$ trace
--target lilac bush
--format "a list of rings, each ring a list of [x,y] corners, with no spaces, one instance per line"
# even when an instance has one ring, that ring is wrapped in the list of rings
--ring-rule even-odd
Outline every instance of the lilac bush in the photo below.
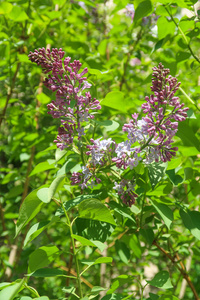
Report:
[[[121,175],[124,170],[128,169],[132,170],[140,163],[147,165],[153,162],[165,162],[169,161],[176,155],[177,147],[173,147],[173,139],[178,129],[178,122],[184,121],[187,116],[186,111],[189,109],[179,102],[179,98],[175,94],[180,85],[176,78],[169,75],[170,70],[165,68],[161,63],[158,66],[153,68],[152,83],[151,90],[153,94],[144,98],[146,102],[142,104],[142,109],[145,116],[138,120],[138,114],[134,113],[129,123],[123,125],[122,130],[127,133],[127,140],[117,144],[112,138],[105,139],[101,138],[95,139],[90,139],[90,144],[86,145],[82,159],[82,170],[78,172],[74,172],[71,177],[71,185],[79,185],[81,189],[92,188],[101,182],[99,175],[102,168],[110,166],[115,168],[118,178],[113,180],[113,188],[118,194],[124,203],[130,206],[134,203],[137,196],[134,190],[135,185],[134,178],[130,180],[125,178]],[[57,139],[54,141],[61,150],[70,146],[76,142],[75,137],[81,142],[82,136],[86,134],[84,128],[83,124],[94,118],[94,110],[101,110],[101,105],[97,99],[92,99],[90,93],[84,90],[91,87],[84,75],[89,71],[85,68],[79,73],[82,64],[77,60],[71,63],[71,57],[66,57],[63,61],[64,53],[61,49],[46,50],[43,48],[29,54],[29,59],[42,67],[45,74],[51,72],[45,80],[44,83],[47,88],[56,93],[56,100],[47,105],[49,112],[54,118],[59,118],[61,125],[58,130]]]

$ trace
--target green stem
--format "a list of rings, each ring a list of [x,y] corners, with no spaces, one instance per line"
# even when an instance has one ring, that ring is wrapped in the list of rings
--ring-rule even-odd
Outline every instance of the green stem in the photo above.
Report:
[[[33,287],[26,285],[28,284],[25,284],[25,288],[26,288],[31,292],[35,295],[33,296],[40,297],[39,293],[37,292],[38,291],[33,288]]]
[[[171,19],[174,23],[180,32],[190,52],[194,59],[199,63],[200,63],[200,62],[199,58],[195,55],[187,39],[187,38],[184,33],[180,27],[176,22],[173,16],[164,4],[165,9],[171,18]]]
[[[142,200],[142,205],[140,217],[140,229],[142,226],[142,220],[143,216],[144,204],[146,196],[146,189]]]
[[[69,215],[68,217],[67,211],[66,211],[64,206],[62,200],[60,200],[61,204],[62,207],[67,220],[67,222],[66,223],[69,228],[70,232],[71,241],[73,254],[74,255],[76,270],[77,275],[76,279],[77,277],[77,281],[79,292],[80,299],[81,298],[83,298],[83,294],[81,284],[81,277],[79,268],[79,264],[76,250],[75,245],[74,238],[71,236],[73,235],[72,224],[70,222]]]
[[[200,111],[200,110],[196,104],[188,95],[180,86],[179,89],[182,93],[191,103],[192,104]]]

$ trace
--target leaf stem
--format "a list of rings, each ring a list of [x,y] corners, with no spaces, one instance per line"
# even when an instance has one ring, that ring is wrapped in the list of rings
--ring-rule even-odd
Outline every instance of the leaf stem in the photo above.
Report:
[[[77,277],[77,281],[79,293],[80,298],[83,298],[83,294],[81,284],[81,277],[79,268],[79,264],[76,250],[75,246],[75,242],[73,236],[72,238],[73,232],[72,227],[73,221],[71,225],[70,220],[66,210],[62,201],[63,200],[60,200],[61,204],[62,207],[67,220],[67,222],[66,223],[69,228],[70,232],[70,236],[71,240],[73,254],[74,256],[76,269]]]

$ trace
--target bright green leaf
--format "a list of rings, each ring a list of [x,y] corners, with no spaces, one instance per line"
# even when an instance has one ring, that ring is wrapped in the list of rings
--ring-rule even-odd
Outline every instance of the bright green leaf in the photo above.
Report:
[[[85,238],[84,237],[73,234],[72,237],[78,241],[83,245],[86,246],[90,246],[100,248],[98,249],[102,252],[105,248],[107,246],[99,241],[92,241]]]
[[[6,299],[7,300],[11,300],[15,298],[15,296],[19,293],[21,289],[23,289],[22,287],[25,280],[25,278],[14,282],[0,291],[0,299],[2,300]]]
[[[21,7],[17,6],[13,6],[12,10],[8,15],[9,18],[16,22],[20,22],[24,21],[28,19],[28,17],[24,10]]]
[[[33,252],[29,257],[28,272],[29,274],[41,268],[45,267],[55,260],[55,258],[59,253],[59,249],[55,246],[47,245],[49,246],[45,246],[41,247]]]
[[[46,161],[47,162],[42,162],[35,166],[35,167],[29,176],[30,177],[38,173],[40,173],[51,169],[55,169],[55,165]]]
[[[109,107],[123,112],[126,113],[128,108],[128,102],[127,104],[124,98],[124,94],[122,92],[118,91],[112,91],[114,92],[109,92],[106,96],[101,102],[101,104]]]
[[[52,183],[51,184],[48,190],[48,200],[46,201],[50,202],[50,201],[53,197],[58,189],[60,189],[64,184],[66,175],[61,175],[57,177],[56,177]]]
[[[43,93],[41,93],[36,96],[36,97],[39,101],[40,103],[45,104],[52,102],[51,101],[50,97],[49,97],[45,94]]]
[[[16,226],[16,237],[22,229],[30,220],[34,218],[41,209],[43,203],[37,196],[37,194],[38,190],[34,190],[25,198],[22,204],[20,209],[19,214],[18,220]]]
[[[90,200],[85,200],[80,203],[78,211],[79,211],[79,217],[83,218],[96,220],[109,223],[115,225],[117,225],[116,224],[110,212],[106,206],[99,201],[94,199],[88,199]]]
[[[12,10],[13,6],[11,3],[4,1],[1,3],[0,4],[0,14],[7,14],[8,13]]]

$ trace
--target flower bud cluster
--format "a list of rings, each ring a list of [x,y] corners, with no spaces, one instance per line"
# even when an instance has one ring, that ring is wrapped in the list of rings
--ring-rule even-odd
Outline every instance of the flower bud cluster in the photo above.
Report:
[[[90,88],[92,86],[86,80],[87,78],[83,76],[89,71],[85,67],[81,73],[79,73],[82,64],[77,60],[71,63],[70,64],[71,58],[66,56],[63,61],[64,53],[61,48],[59,49],[45,50],[44,47],[29,53],[29,59],[42,67],[44,73],[46,74],[51,72],[45,80],[44,83],[47,88],[56,93],[56,100],[47,105],[50,114],[55,118],[60,119],[61,125],[58,130],[58,135],[55,141],[57,143],[57,147],[62,150],[72,144],[75,136],[79,139],[84,135],[84,127],[80,124],[83,122],[95,118],[91,111],[101,109],[99,101],[91,98],[90,92],[82,92],[86,89]]]
[[[153,76],[151,89],[154,93],[154,95],[145,97],[146,103],[142,104],[142,108],[146,116],[139,120],[137,114],[132,115],[132,118],[129,123],[124,125],[123,131],[128,132],[128,137],[131,144],[137,140],[140,144],[140,148],[136,150],[140,153],[145,152],[145,162],[150,163],[154,161],[158,162],[160,158],[162,162],[170,161],[172,157],[176,155],[177,147],[172,147],[173,140],[172,140],[178,129],[178,121],[184,121],[187,116],[186,111],[189,109],[183,105],[185,104],[180,104],[178,97],[174,96],[180,85],[176,78],[169,75],[169,69],[164,69],[163,65],[160,63],[158,67],[153,67]]]

